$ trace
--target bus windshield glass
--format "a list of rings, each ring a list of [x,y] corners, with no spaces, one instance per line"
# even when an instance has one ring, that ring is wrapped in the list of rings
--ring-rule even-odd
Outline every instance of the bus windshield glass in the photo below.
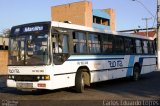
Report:
[[[37,35],[31,35],[16,37],[11,37],[10,39],[10,43],[9,60],[9,65],[44,65],[48,64],[48,34],[39,34]]]

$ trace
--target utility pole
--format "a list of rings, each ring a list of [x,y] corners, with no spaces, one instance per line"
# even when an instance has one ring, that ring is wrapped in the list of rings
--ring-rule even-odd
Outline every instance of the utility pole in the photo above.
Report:
[[[157,55],[158,59],[157,57],[158,65],[157,63],[158,67],[158,70],[160,70],[160,0],[157,0]]]
[[[148,34],[148,21],[152,19],[153,18],[142,18],[142,20],[146,21],[146,36],[149,37]]]

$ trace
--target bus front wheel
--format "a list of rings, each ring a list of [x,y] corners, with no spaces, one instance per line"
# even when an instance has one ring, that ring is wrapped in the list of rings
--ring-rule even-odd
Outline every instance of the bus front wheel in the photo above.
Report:
[[[79,70],[76,75],[75,84],[75,88],[78,93],[80,93],[84,92],[85,81],[84,76],[84,72],[81,70]]]

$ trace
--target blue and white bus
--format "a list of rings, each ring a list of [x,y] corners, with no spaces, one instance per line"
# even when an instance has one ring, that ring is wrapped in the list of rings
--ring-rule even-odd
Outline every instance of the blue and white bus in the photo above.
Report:
[[[85,86],[90,86],[91,83],[103,81],[120,78],[127,77],[131,77],[135,80],[139,79],[140,75],[152,72],[152,71],[156,70],[156,58],[155,53],[154,40],[151,38],[130,34],[115,32],[110,32],[106,30],[100,30],[92,28],[76,25],[65,23],[56,22],[52,21],[53,22],[43,22],[27,24],[12,27],[11,32],[9,43],[9,58],[8,73],[7,86],[16,88],[21,89],[47,89],[52,90],[62,88],[70,87],[74,87],[79,92],[83,92]]]

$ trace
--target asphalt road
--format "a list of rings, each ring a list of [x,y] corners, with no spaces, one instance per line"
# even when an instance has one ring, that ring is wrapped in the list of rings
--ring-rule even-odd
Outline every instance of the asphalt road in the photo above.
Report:
[[[146,75],[143,75],[139,81],[132,81],[128,78],[125,78],[108,81],[91,84],[91,87],[86,88],[84,93],[76,93],[73,88],[68,88],[50,91],[46,90],[42,91],[23,91],[17,90],[13,88],[7,88],[5,85],[5,77],[0,77],[0,105],[5,106],[34,106],[38,105],[39,106],[53,106],[60,105],[75,106],[88,105],[93,106],[91,105],[98,106],[110,106],[115,105],[113,106],[122,105],[126,105],[130,106],[135,105],[141,106],[140,105],[160,106],[160,72],[157,71]]]

